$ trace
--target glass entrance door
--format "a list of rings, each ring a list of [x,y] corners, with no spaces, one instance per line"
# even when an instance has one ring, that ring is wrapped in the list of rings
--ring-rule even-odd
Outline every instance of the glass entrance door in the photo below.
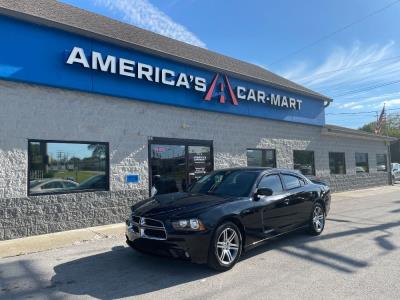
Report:
[[[213,170],[211,152],[211,146],[188,146],[188,181],[189,185],[190,185],[197,181],[199,178]]]
[[[186,191],[189,185],[196,181],[205,174],[213,170],[212,141],[183,140],[175,139],[155,138],[149,142],[149,162],[150,184],[150,194],[152,195]]]

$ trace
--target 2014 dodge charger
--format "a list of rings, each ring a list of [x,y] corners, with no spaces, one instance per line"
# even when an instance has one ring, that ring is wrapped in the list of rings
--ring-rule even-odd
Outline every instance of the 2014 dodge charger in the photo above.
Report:
[[[327,185],[312,181],[300,174],[289,170],[266,168],[235,168],[215,171],[203,177],[190,187],[188,191],[162,195],[158,195],[138,203],[132,207],[132,214],[127,222],[126,235],[128,244],[138,251],[169,255],[178,258],[182,258],[198,263],[206,263],[211,267],[219,271],[228,270],[236,264],[243,252],[271,238],[305,227],[311,235],[320,235],[324,228],[325,219],[330,207],[330,191]]]

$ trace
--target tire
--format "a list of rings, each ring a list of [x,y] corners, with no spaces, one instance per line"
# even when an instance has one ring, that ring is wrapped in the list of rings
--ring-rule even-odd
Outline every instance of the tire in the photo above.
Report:
[[[233,222],[227,222],[220,225],[215,231],[212,239],[210,243],[210,246],[208,258],[208,266],[213,269],[221,272],[229,270],[235,265],[240,258],[242,251],[242,238],[241,233],[239,229]]]
[[[326,216],[324,207],[319,203],[315,203],[312,210],[309,222],[309,223],[308,233],[314,236],[320,235],[323,232],[326,220]]]

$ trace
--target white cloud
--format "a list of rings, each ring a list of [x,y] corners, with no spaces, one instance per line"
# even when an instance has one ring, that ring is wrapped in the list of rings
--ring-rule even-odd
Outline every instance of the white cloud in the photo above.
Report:
[[[183,26],[175,22],[168,16],[147,0],[94,0],[95,4],[105,7],[112,12],[120,15],[123,19],[123,21],[142,28],[152,31],[171,38],[197,46],[205,48],[206,44],[199,39],[198,37]]]
[[[400,105],[400,99],[391,99],[393,100],[386,101],[382,101],[379,105],[380,107],[383,106],[384,103],[386,107],[392,107],[390,106]]]
[[[341,47],[335,48],[332,52],[320,65],[312,66],[309,63],[301,62],[297,65],[281,73],[281,75],[310,88],[331,96],[339,95],[346,92],[363,88],[368,86],[377,85],[391,81],[396,80],[400,77],[400,57],[396,50],[394,41],[391,41],[383,45],[378,45],[366,46],[357,41],[348,49]],[[345,98],[349,100],[357,98],[361,100],[373,96],[377,96],[376,91],[382,91],[382,89],[378,89],[337,98]]]
[[[358,105],[351,106],[350,108],[351,110],[355,110],[364,108],[364,105],[362,105],[358,104]]]
[[[384,103],[387,103],[386,106],[391,106],[399,104],[397,101],[400,95],[400,92],[392,92],[388,93],[384,93],[371,96],[363,97],[358,96],[356,97],[348,98],[344,99],[351,102],[343,102],[336,103],[334,102],[332,106],[341,109],[356,109],[355,107],[362,105],[362,109],[363,108],[374,109],[378,108],[379,109],[383,108]]]

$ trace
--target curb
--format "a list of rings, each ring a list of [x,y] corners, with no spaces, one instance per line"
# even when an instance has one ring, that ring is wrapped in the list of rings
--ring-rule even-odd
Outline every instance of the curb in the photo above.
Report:
[[[5,258],[50,250],[78,244],[95,240],[105,239],[113,237],[124,237],[125,223],[118,223],[109,225],[99,226],[67,231],[34,236],[2,241],[0,241],[0,258]]]

